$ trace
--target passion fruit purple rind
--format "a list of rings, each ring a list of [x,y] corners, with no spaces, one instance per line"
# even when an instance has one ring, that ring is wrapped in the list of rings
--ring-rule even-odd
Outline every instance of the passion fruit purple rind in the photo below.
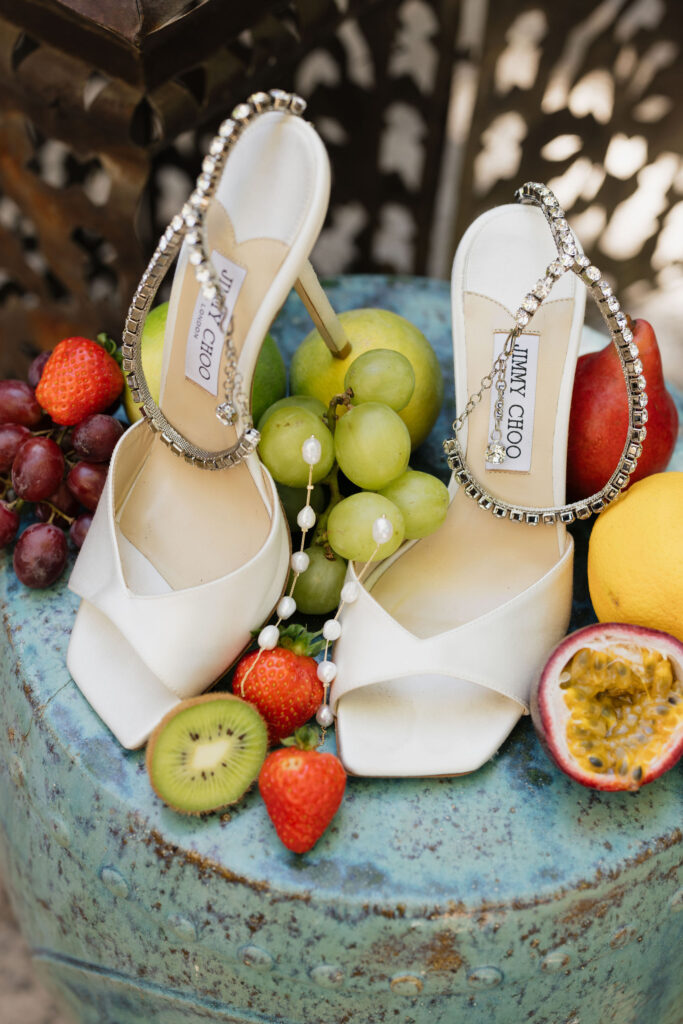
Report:
[[[683,755],[683,643],[660,631],[619,623],[601,623],[580,629],[566,637],[551,654],[530,701],[533,723],[544,749],[560,769],[582,785],[604,791],[637,790],[673,767]]]

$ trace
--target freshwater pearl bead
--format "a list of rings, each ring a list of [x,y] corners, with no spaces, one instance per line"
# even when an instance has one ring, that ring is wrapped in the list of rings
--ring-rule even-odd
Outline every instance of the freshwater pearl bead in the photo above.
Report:
[[[329,728],[334,722],[334,715],[328,704],[321,705],[316,713],[316,720],[319,725],[324,728]]]
[[[390,541],[393,535],[394,530],[391,522],[384,514],[374,521],[372,529],[372,537],[376,544],[381,545]]]
[[[323,661],[318,666],[317,671],[317,675],[320,681],[325,684],[328,684],[332,682],[336,676],[337,672],[337,667],[332,661]]]
[[[324,623],[322,632],[325,639],[329,641],[335,641],[340,637],[342,630],[339,621],[335,619],[329,619]]]
[[[358,584],[353,581],[349,581],[343,585],[340,595],[341,601],[348,604],[356,601],[359,593]]]
[[[286,619],[293,615],[296,610],[296,602],[292,596],[283,596],[276,607],[277,615],[282,619]]]
[[[279,640],[279,629],[274,625],[268,625],[261,630],[258,637],[258,645],[261,649],[270,650],[274,649],[277,645]]]
[[[293,553],[291,559],[291,568],[298,573],[303,573],[308,569],[310,562],[309,555],[303,551],[298,551]]]
[[[310,466],[314,466],[320,461],[322,454],[321,442],[313,435],[303,441],[302,448],[302,457],[305,463]]]
[[[298,512],[297,519],[297,524],[302,530],[311,528],[315,525],[316,519],[316,515],[313,509],[307,505]]]

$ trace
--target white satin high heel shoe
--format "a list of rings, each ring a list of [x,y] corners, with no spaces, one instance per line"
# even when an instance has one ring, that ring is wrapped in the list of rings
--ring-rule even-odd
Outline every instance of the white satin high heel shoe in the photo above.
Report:
[[[532,182],[515,195],[522,205],[500,206],[477,219],[462,239],[453,266],[452,295],[457,418],[453,437],[443,444],[453,473],[450,487],[452,499],[444,525],[429,538],[407,544],[375,569],[341,617],[342,632],[333,656],[338,670],[331,692],[339,751],[348,772],[368,776],[456,775],[473,771],[493,756],[528,706],[529,690],[550,651],[566,631],[571,611],[573,546],[565,524],[600,511],[621,492],[636,464],[645,432],[644,383],[628,324],[611,289],[580,249],[554,196],[547,187]],[[630,406],[630,427],[619,466],[602,491],[581,502],[564,506],[568,419],[585,302],[584,282],[601,309],[624,367]],[[543,265],[546,274],[527,292]],[[346,580],[358,582],[352,563]]]
[[[262,340],[293,284],[337,350],[344,347],[343,333],[307,261],[326,214],[330,181],[327,153],[314,128],[300,117],[306,105],[299,97],[277,90],[254,94],[221,125],[190,200],[165,232],[133,299],[124,336],[124,369],[145,417],[124,434],[115,451],[101,501],[69,582],[70,588],[82,598],[69,645],[67,663],[75,682],[125,748],[139,747],[171,706],[209,687],[241,653],[256,628],[269,617],[285,586],[290,556],[289,533],[272,478],[255,453],[259,437],[250,419],[251,382]],[[140,351],[140,330],[165,272],[178,253],[167,321],[160,406],[155,406],[143,377]]]

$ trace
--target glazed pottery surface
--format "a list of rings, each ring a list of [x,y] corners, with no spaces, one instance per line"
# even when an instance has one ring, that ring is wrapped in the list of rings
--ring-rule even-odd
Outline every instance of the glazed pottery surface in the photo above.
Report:
[[[193,1024],[200,1021],[299,1024],[521,1024],[680,1024],[683,974],[682,770],[679,766],[637,794],[603,795],[573,783],[546,760],[527,718],[521,721],[496,757],[476,773],[459,779],[349,780],[344,802],[332,825],[310,853],[299,857],[280,846],[256,790],[229,813],[202,820],[182,817],[165,808],[151,793],[141,753],[124,752],[80,695],[65,668],[65,652],[77,602],[64,581],[48,591],[32,592],[19,585],[11,570],[11,555],[3,551],[0,596],[5,627],[2,642],[2,727],[0,731],[0,855],[14,908],[43,975],[82,1024]],[[419,325],[438,352],[446,383],[446,403],[437,427],[412,464],[445,474],[440,444],[453,418],[449,286],[444,282],[411,278],[341,277],[325,283],[337,310],[371,306],[394,310]],[[272,331],[287,356],[310,329],[303,307],[292,294]],[[590,524],[575,528],[577,576],[572,629],[593,620],[585,580],[585,556]],[[671,468],[683,471],[683,444],[679,443]],[[520,643],[533,624],[520,622]]]

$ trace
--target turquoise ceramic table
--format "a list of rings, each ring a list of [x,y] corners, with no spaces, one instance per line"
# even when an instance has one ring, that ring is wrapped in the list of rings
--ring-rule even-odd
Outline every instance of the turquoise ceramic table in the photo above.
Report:
[[[83,1024],[170,1024],[282,1022],[289,1024],[680,1024],[683,974],[682,775],[680,766],[636,795],[601,795],[572,783],[547,762],[527,721],[521,722],[496,758],[474,775],[454,779],[383,781],[349,779],[346,799],[331,828],[309,855],[291,855],[278,843],[256,791],[230,813],[200,821],[177,816],[152,797],[141,753],[124,753],[82,698],[65,670],[65,651],[77,601],[62,584],[42,594],[23,589],[6,568],[9,558],[3,553],[0,594],[3,615],[0,753],[0,852],[15,911],[42,973]],[[438,351],[447,385],[447,407],[420,461],[442,468],[439,443],[452,416],[448,285],[435,281],[360,277],[329,281],[330,298],[339,309],[368,305],[394,309],[419,324]],[[273,332],[288,353],[309,329],[303,309],[292,296]],[[578,543],[575,626],[589,620],[584,574],[587,528],[581,528]],[[683,470],[681,445],[675,463]]]

